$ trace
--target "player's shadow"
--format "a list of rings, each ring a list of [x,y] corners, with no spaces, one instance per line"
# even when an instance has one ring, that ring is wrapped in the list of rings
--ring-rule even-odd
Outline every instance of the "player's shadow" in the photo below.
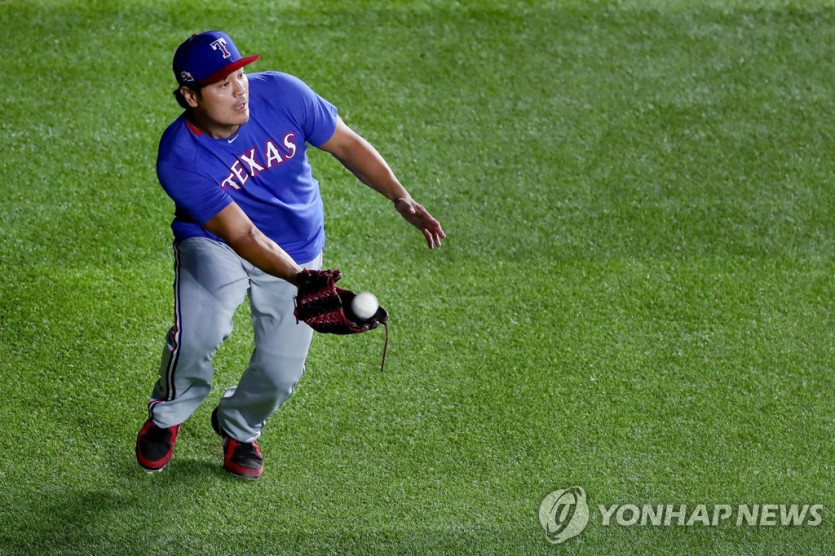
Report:
[[[100,527],[103,522],[107,522],[111,514],[118,513],[125,505],[130,503],[129,497],[104,491],[93,490],[88,492],[61,492],[39,496],[28,508],[19,508],[4,525],[2,550],[12,554],[36,554],[97,553],[105,549]],[[62,490],[56,486],[55,491]]]
[[[181,457],[160,472],[149,474],[139,467],[134,458],[127,458],[104,469],[91,469],[90,475],[98,473],[102,477],[61,477],[62,482],[49,485],[41,493],[32,496],[29,505],[12,509],[6,506],[0,516],[0,554],[97,554],[112,553],[120,546],[129,547],[146,546],[150,550],[160,542],[160,537],[175,533],[166,529],[166,524],[176,521],[176,500],[182,496],[197,498],[208,488],[215,488],[220,481],[236,480],[221,468],[220,463]],[[114,523],[123,522],[123,527],[113,527]],[[104,485],[97,489],[96,483]]]

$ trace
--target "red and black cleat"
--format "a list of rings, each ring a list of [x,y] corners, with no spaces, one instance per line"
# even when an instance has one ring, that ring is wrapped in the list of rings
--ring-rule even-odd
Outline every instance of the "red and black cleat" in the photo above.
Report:
[[[169,461],[172,456],[180,424],[169,428],[160,428],[149,418],[144,424],[137,437],[136,446],[136,455],[139,465],[149,472],[161,471]]]
[[[212,414],[212,426],[216,433],[223,438],[224,459],[223,468],[234,475],[244,479],[253,480],[260,478],[263,471],[263,458],[257,442],[244,443],[236,440],[225,433],[220,427],[216,408]]]

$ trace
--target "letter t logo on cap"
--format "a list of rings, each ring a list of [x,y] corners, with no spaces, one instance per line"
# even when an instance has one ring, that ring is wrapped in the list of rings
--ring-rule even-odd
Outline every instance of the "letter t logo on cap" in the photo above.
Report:
[[[226,46],[226,42],[224,38],[220,38],[210,44],[213,50],[221,50],[224,59],[230,57],[231,53],[227,50]]]

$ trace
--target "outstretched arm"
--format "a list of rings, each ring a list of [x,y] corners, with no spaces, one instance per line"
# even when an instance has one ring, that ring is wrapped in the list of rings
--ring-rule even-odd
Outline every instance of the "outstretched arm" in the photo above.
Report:
[[[284,250],[260,231],[238,205],[233,202],[223,209],[205,224],[205,229],[221,238],[241,257],[263,271],[287,281],[298,286],[298,276],[302,269]]]
[[[335,157],[361,181],[393,202],[396,210],[411,224],[422,231],[430,249],[441,246],[441,239],[446,238],[440,224],[423,206],[416,202],[402,185],[384,159],[374,147],[349,127],[339,117],[336,129],[332,137],[319,148],[330,153]]]

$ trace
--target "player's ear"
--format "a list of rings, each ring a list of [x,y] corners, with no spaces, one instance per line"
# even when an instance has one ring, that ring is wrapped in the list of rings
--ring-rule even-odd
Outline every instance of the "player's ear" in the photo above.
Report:
[[[197,91],[185,86],[180,87],[180,92],[183,98],[190,108],[195,108],[199,105],[197,99],[199,95]]]

